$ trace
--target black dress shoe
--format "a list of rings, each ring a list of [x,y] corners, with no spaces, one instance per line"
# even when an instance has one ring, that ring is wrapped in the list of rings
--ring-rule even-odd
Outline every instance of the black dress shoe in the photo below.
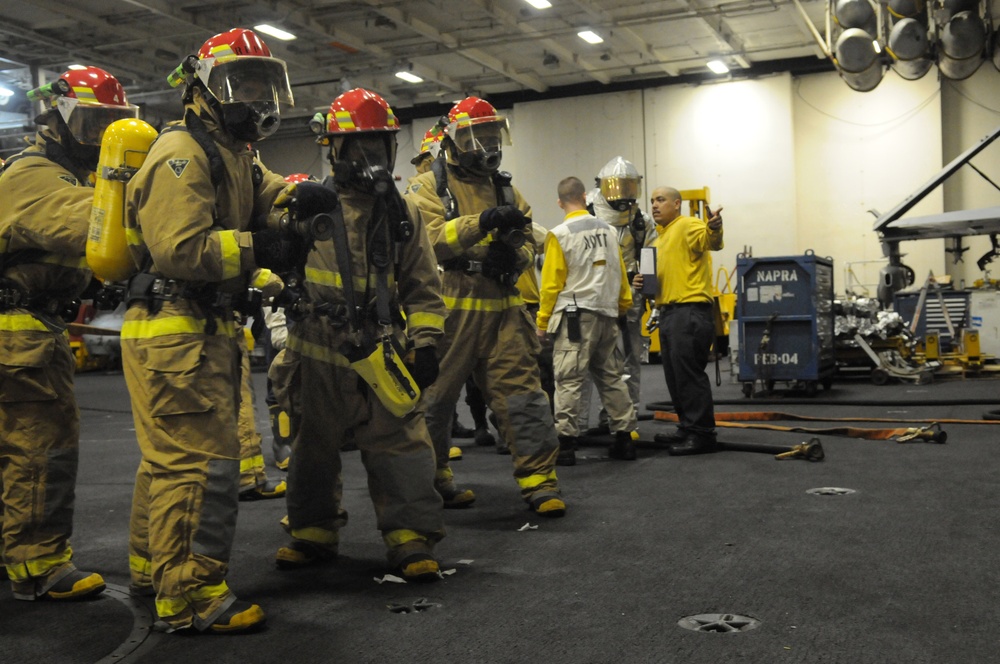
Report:
[[[681,444],[686,440],[689,434],[687,434],[678,429],[669,434],[654,434],[654,442],[670,446]]]
[[[705,437],[692,434],[688,434],[683,441],[668,448],[668,454],[672,456],[682,456],[711,453],[717,451],[717,444],[714,438]]]

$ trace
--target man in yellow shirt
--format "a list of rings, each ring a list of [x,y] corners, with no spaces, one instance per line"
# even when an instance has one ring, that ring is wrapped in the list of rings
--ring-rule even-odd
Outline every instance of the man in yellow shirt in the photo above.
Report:
[[[658,289],[655,301],[660,310],[659,330],[662,362],[667,385],[678,419],[678,431],[672,438],[675,442],[667,449],[671,455],[688,455],[716,451],[714,410],[711,383],[705,371],[710,350],[715,337],[713,310],[711,251],[723,249],[721,206],[716,212],[706,207],[707,220],[680,215],[681,196],[678,190],[660,186],[651,193],[651,212],[659,234],[655,241]],[[637,289],[642,287],[643,277],[639,273],[632,283]]]

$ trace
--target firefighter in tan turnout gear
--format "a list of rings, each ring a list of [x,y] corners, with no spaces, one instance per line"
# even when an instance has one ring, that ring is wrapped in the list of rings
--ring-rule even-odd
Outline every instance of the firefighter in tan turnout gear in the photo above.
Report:
[[[286,570],[332,561],[338,553],[339,532],[348,519],[340,503],[342,489],[340,449],[349,438],[360,451],[379,528],[387,548],[388,564],[407,580],[437,580],[439,568],[432,546],[444,535],[441,501],[433,486],[434,456],[423,416],[416,408],[419,392],[434,381],[439,370],[435,347],[443,332],[445,314],[433,252],[418,210],[408,207],[395,188],[392,176],[399,125],[390,107],[380,95],[360,88],[343,93],[332,102],[320,143],[328,145],[333,175],[325,180],[331,200],[332,242],[318,242],[305,267],[306,308],[311,312],[290,328],[285,349],[270,370],[277,400],[290,412],[294,443],[289,465],[287,528],[293,539],[276,553],[276,564]]]
[[[449,434],[454,405],[466,377],[473,373],[498,421],[499,430],[512,455],[515,478],[529,507],[542,516],[562,516],[567,508],[560,495],[554,467],[558,448],[549,402],[541,387],[537,359],[540,349],[534,326],[515,285],[522,270],[530,269],[534,251],[525,241],[531,242],[531,208],[510,182],[509,174],[499,171],[502,140],[509,142],[507,123],[489,102],[471,96],[452,107],[441,151],[431,171],[414,178],[406,193],[423,213],[438,261],[443,266],[442,289],[449,311],[440,353],[442,372],[434,386],[424,395],[422,403],[438,460],[435,483],[447,506],[464,506],[475,498],[470,490],[456,487],[448,462]]]
[[[240,382],[240,356],[232,312],[242,309],[252,286],[268,297],[281,290],[282,281],[260,265],[271,264],[288,246],[273,230],[250,231],[252,220],[266,217],[286,182],[257,162],[248,144],[274,133],[280,121],[280,105],[290,105],[292,100],[284,62],[271,57],[268,47],[250,30],[236,29],[212,37],[171,76],[171,83],[184,83],[184,119],[167,127],[154,142],[145,162],[128,186],[127,233],[130,253],[139,271],[129,282],[127,311],[121,333],[123,362],[142,459],[137,472],[130,527],[129,561],[133,588],[139,592],[154,593],[160,629],[240,633],[262,626],[265,614],[258,605],[237,599],[225,581],[236,523],[240,457],[237,423]],[[310,204],[300,191],[300,212]]]
[[[43,99],[48,109],[35,120],[41,126],[32,145],[8,160],[0,178],[0,315],[0,528],[0,556],[16,599],[75,599],[103,592],[106,584],[100,575],[75,569],[71,541],[79,445],[79,414],[73,389],[74,357],[65,334],[65,322],[76,318],[79,297],[93,278],[84,257],[94,192],[92,181],[104,129],[114,120],[137,117],[137,107],[128,104],[122,85],[111,75],[95,66],[69,70],[53,82],[28,94],[34,100]]]

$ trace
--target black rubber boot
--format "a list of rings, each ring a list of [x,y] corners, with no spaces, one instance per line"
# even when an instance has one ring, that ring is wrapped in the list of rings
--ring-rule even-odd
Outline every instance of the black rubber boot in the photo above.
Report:
[[[633,437],[633,432],[625,431],[620,431],[615,433],[615,440],[609,449],[609,456],[614,459],[625,460],[636,460],[637,455]]]
[[[576,464],[575,450],[576,450],[578,441],[576,437],[570,436],[559,436],[559,450],[555,465],[564,466],[572,466]]]

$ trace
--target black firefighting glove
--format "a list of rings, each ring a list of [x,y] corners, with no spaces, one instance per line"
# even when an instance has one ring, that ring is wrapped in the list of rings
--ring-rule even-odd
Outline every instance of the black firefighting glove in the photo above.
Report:
[[[299,219],[307,219],[321,213],[331,212],[339,205],[339,199],[335,191],[317,182],[304,181],[290,185],[280,192],[274,202],[274,207],[287,208]]]
[[[269,269],[279,274],[293,269],[304,261],[307,248],[306,242],[299,236],[285,233],[271,228],[251,233],[255,266]]]
[[[480,214],[479,221],[480,230],[485,234],[496,229],[503,231],[511,229],[523,229],[530,223],[527,217],[517,207],[510,205],[504,205],[486,209]]]
[[[482,274],[486,277],[493,279],[504,285],[511,286],[517,281],[518,275],[517,269],[518,251],[506,243],[495,239],[489,244],[486,256],[482,265]]]
[[[424,346],[414,349],[414,357],[412,365],[408,367],[412,376],[421,390],[425,389],[435,382],[438,376],[439,370],[439,364],[435,348],[431,346]]]

